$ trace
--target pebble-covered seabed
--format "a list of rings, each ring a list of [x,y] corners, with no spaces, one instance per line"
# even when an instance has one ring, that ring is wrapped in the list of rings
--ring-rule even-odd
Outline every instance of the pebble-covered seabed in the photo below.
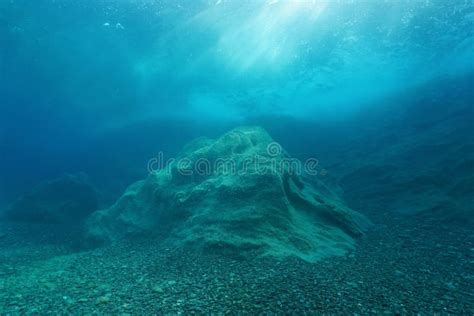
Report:
[[[138,314],[247,313],[326,314],[450,314],[473,315],[474,309],[474,231],[469,228],[418,220],[386,214],[370,216],[376,224],[374,229],[359,241],[357,250],[344,257],[334,257],[312,264],[293,258],[281,261],[269,258],[255,258],[247,260],[195,253],[191,250],[166,248],[146,240],[83,252],[71,252],[68,247],[51,244],[38,245],[38,240],[26,242],[17,236],[24,234],[33,235],[32,227],[3,225],[0,232],[0,314]]]

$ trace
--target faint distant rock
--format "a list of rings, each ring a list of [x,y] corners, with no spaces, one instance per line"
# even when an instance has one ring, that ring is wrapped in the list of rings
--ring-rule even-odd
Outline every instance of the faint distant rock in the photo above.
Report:
[[[433,87],[430,83],[424,92],[416,91],[416,97],[390,110],[380,112],[372,129],[349,136],[350,147],[340,145],[341,151],[332,156],[336,158],[332,163],[338,166],[332,170],[339,178],[339,183],[344,191],[344,196],[349,205],[356,210],[384,210],[416,216],[422,223],[435,221],[439,223],[472,226],[474,222],[474,135],[472,131],[472,120],[474,113],[471,98],[461,99],[447,107],[451,102],[450,94],[444,94],[445,100],[439,99],[434,104],[430,98]],[[450,91],[460,83],[449,82],[450,88],[446,86],[447,82],[443,82],[441,90]],[[364,126],[368,122],[360,121]]]
[[[56,179],[43,183],[24,195],[8,207],[4,213],[4,217],[9,220],[16,221],[31,222],[54,223],[68,223],[75,224],[80,222],[98,208],[97,194],[93,187],[87,182],[85,174],[78,174],[74,175],[66,175]]]
[[[279,257],[296,256],[308,261],[314,261],[322,257],[342,254],[354,247],[354,237],[361,235],[370,222],[364,216],[351,210],[326,186],[316,178],[293,172],[288,168],[270,168],[273,162],[280,166],[280,162],[289,157],[285,151],[275,145],[272,139],[263,129],[256,127],[243,127],[232,130],[216,140],[200,138],[186,146],[169,169],[152,174],[145,180],[133,183],[111,208],[95,212],[88,221],[88,235],[101,240],[115,242],[132,235],[143,233],[148,235],[156,233],[156,238],[166,238],[178,247],[187,244],[218,253],[243,255],[256,252]],[[185,167],[179,165],[180,159],[186,159],[192,165],[199,161],[208,161],[213,167],[218,160],[233,161],[237,171],[241,170],[246,162],[259,158],[268,168],[266,172],[259,172],[254,165],[248,164],[246,172],[214,172],[207,174],[187,174]]]

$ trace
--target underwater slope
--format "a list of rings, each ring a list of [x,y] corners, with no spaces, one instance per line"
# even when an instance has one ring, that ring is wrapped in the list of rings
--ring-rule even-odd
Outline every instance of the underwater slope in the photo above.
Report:
[[[344,196],[350,206],[357,210],[367,210],[376,212],[390,211],[422,216],[445,222],[472,224],[474,220],[474,120],[473,93],[474,73],[467,76],[434,81],[407,92],[405,96],[394,97],[385,100],[386,110],[363,114],[354,125],[356,130],[345,144],[339,143],[339,149],[333,152],[333,163],[329,168],[339,179],[339,184],[344,190]]]
[[[256,127],[243,127],[232,130],[216,140],[201,138],[187,145],[179,156],[170,166],[130,186],[121,198],[109,209],[98,211],[92,215],[88,223],[89,234],[95,238],[114,242],[131,235],[143,233],[164,236],[177,246],[192,244],[213,252],[244,255],[246,250],[257,250],[260,254],[281,257],[294,255],[308,261],[314,261],[322,257],[341,254],[354,246],[354,237],[361,235],[370,222],[366,218],[345,206],[343,202],[319,181],[299,172],[287,163],[290,159],[263,129]],[[207,165],[212,169],[202,170]]]

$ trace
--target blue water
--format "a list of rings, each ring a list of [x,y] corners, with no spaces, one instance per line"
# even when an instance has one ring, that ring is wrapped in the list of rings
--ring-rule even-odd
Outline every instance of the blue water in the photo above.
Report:
[[[450,266],[460,265],[454,280],[442,279],[454,287],[431,294],[432,302],[444,301],[433,310],[422,304],[414,289],[415,303],[406,301],[406,309],[383,304],[385,311],[405,312],[473,314],[472,279],[474,206],[474,3],[469,0],[370,1],[366,0],[194,0],[1,0],[0,5],[0,211],[40,185],[68,174],[82,173],[98,193],[97,209],[109,208],[132,182],[148,177],[147,162],[159,152],[173,158],[192,139],[203,136],[215,138],[236,127],[246,125],[260,125],[293,156],[303,160],[314,156],[328,175],[322,180],[336,191],[350,208],[365,215],[379,227],[397,226],[408,215],[408,232],[424,231],[445,225],[447,247],[460,247]],[[307,307],[303,302],[291,310],[263,295],[257,307],[244,307],[246,300],[239,297],[241,304],[203,307],[201,312],[240,311],[263,313],[273,303],[273,312],[367,313],[355,304],[369,298],[363,295],[348,309]],[[20,247],[26,237],[9,233],[4,240],[0,229],[0,243],[7,239],[9,247]],[[437,288],[436,275],[452,273],[434,269],[433,274],[427,274],[425,288]],[[187,311],[165,305],[159,309],[131,309],[133,313]],[[121,312],[114,300],[103,304],[92,299],[92,308],[115,307],[101,312]],[[32,310],[0,306],[0,313],[28,313]],[[77,313],[94,311],[77,309],[77,302],[65,311]],[[46,300],[38,299],[34,308],[43,312]],[[426,243],[425,248],[444,243],[438,240]],[[0,270],[0,278],[15,277]],[[65,312],[53,304],[53,313]],[[401,295],[395,291],[385,297]],[[383,311],[374,305],[375,314]],[[409,268],[418,264],[406,263]]]

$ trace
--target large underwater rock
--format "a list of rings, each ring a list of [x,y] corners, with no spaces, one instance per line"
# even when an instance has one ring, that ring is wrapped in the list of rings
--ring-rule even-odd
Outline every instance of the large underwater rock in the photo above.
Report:
[[[8,206],[3,215],[5,219],[13,221],[50,223],[80,225],[92,213],[98,208],[98,202],[97,193],[93,187],[88,183],[84,174],[77,174],[73,175],[65,175],[61,177],[41,184],[30,191]]]
[[[88,221],[88,235],[99,240],[115,242],[127,237],[139,234],[155,234],[172,242],[177,246],[188,244],[217,252],[245,254],[247,250],[254,250],[262,254],[280,257],[293,255],[308,261],[314,261],[322,257],[342,254],[354,247],[354,237],[361,235],[370,223],[364,216],[349,209],[333,192],[317,179],[300,173],[285,162],[289,161],[289,157],[262,128],[255,127],[245,127],[232,130],[216,140],[199,138],[186,146],[173,163],[158,172],[150,174],[146,180],[135,182],[111,208],[95,212]]]

